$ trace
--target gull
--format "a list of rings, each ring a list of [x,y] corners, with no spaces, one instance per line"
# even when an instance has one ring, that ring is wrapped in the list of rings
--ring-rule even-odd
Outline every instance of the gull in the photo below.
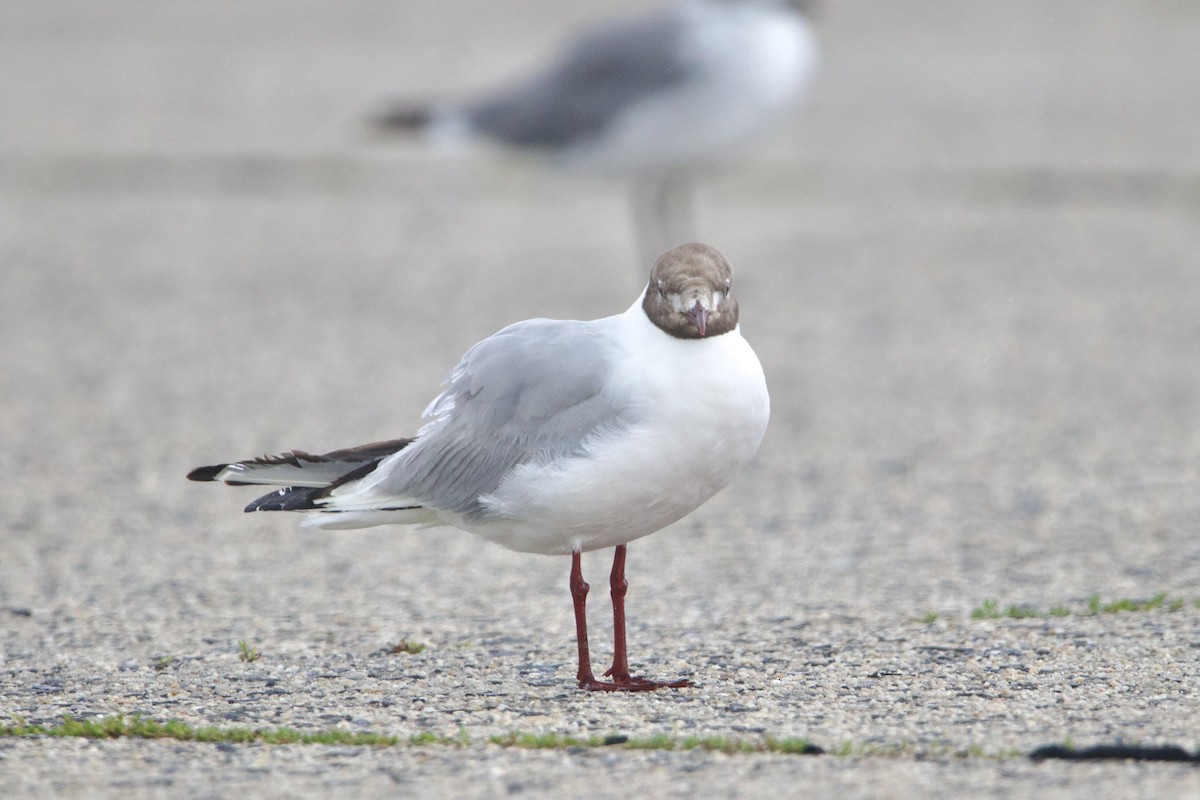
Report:
[[[769,418],[769,398],[760,362],[740,332],[731,268],[725,258],[711,246],[689,242],[659,256],[640,298],[624,313],[588,321],[532,319],[510,325],[470,348],[446,379],[443,391],[426,408],[418,435],[315,455],[301,451],[197,468],[187,475],[190,480],[281,486],[247,505],[246,511],[296,511],[308,514],[302,525],[328,530],[380,525],[451,526],[519,552],[571,556],[570,586],[576,623],[579,686],[585,690],[638,691],[688,686],[688,680],[660,681],[631,676],[626,652],[624,599],[627,544],[683,518],[723,488],[757,450]],[[587,646],[586,599],[589,587],[581,574],[581,552],[615,547],[610,583],[614,622],[614,659],[606,681],[595,678]]]
[[[749,142],[798,101],[817,61],[815,38],[806,18],[808,3],[801,0],[685,0],[668,7],[582,33],[552,64],[540,73],[467,101],[399,106],[376,118],[381,128],[423,131],[434,144],[451,147],[470,140],[484,140],[543,157],[563,166],[634,178],[634,221],[642,257],[653,255],[692,234],[691,174],[697,166],[743,158]]]

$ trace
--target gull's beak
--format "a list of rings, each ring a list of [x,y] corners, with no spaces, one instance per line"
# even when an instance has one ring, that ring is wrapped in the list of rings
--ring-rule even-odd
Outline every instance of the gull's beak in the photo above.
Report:
[[[708,311],[703,306],[698,299],[692,308],[683,313],[693,324],[697,329],[702,338],[705,334]]]

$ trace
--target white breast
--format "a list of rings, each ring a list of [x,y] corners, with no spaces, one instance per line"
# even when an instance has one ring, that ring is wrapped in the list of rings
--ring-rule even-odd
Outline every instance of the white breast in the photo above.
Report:
[[[685,516],[727,485],[735,472],[753,456],[763,436],[769,416],[769,400],[760,362],[738,331],[703,340],[676,340],[654,327],[637,305],[612,320],[624,354],[609,386],[613,398],[630,405],[640,422],[592,441],[586,455],[540,465],[528,464],[514,470],[485,502],[489,514],[483,522],[456,520],[451,523],[517,551],[557,554],[615,546],[651,533]]]

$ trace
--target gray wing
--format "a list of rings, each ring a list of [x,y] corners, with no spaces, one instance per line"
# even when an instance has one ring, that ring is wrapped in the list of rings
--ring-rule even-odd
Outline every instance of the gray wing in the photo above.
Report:
[[[466,109],[472,128],[515,146],[558,148],[602,133],[622,108],[644,97],[685,81],[689,75],[688,66],[679,56],[684,18],[677,9],[603,28],[578,40],[551,71],[491,100],[485,100]]]
[[[618,407],[604,388],[613,366],[613,347],[603,334],[603,320],[588,322],[537,319],[514,324],[472,347],[448,378],[444,392],[425,412],[434,418],[413,443],[380,466],[381,479],[371,491],[414,499],[431,508],[471,514],[481,513],[479,497],[495,490],[506,473],[517,465],[530,462],[543,463],[578,452],[589,437],[630,424],[631,409]]]

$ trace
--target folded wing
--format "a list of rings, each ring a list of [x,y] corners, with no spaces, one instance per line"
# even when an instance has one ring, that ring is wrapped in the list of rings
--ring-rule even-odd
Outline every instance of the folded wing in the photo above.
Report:
[[[327,508],[351,510],[388,507],[400,498],[417,502],[426,507],[476,517],[484,515],[480,497],[496,490],[510,469],[528,462],[547,463],[556,459],[582,454],[588,441],[629,424],[633,412],[605,389],[615,356],[611,337],[604,335],[605,320],[586,322],[536,319],[514,324],[472,347],[447,379],[445,391],[425,411],[431,419],[411,445],[386,458],[377,470],[355,482],[336,487],[328,493]]]

